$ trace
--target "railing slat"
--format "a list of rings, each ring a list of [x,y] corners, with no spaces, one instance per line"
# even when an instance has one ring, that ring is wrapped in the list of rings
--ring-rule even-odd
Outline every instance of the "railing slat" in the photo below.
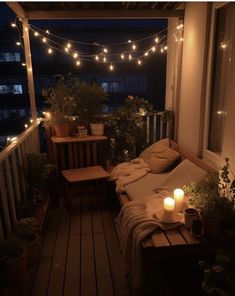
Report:
[[[5,225],[6,234],[8,237],[11,233],[11,224],[9,212],[7,197],[5,185],[5,178],[3,170],[3,166],[4,165],[0,164],[0,184],[1,200],[3,212]]]
[[[18,171],[18,170],[15,151],[13,151],[11,155],[12,159],[13,171],[13,177],[15,189],[16,194],[16,198],[18,202],[20,201],[21,197],[19,184]]]
[[[10,208],[12,217],[13,227],[15,228],[17,220],[16,214],[15,201],[13,189],[13,185],[12,180],[11,170],[10,165],[8,157],[5,161],[5,167],[7,179],[7,182],[9,195],[10,201],[9,199],[10,204]]]
[[[147,127],[147,139],[146,140],[148,144],[150,141],[150,117],[151,116],[147,115],[147,125],[146,123]]]
[[[18,173],[21,187],[20,185],[20,187],[22,191],[22,196],[21,194],[22,199],[25,199],[26,197],[26,188],[25,177],[23,171],[24,173],[24,168],[25,166],[23,162],[24,160],[25,162],[25,156],[23,159],[22,153],[23,155],[22,150],[22,145],[18,146],[17,150],[19,162],[18,172],[19,172],[20,169],[20,174]]]
[[[153,117],[154,115],[153,124],[153,142],[155,142],[157,138],[157,115],[155,112],[154,114]]]

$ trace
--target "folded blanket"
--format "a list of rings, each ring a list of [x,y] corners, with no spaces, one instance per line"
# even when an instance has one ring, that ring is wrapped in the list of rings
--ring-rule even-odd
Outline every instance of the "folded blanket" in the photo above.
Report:
[[[137,288],[141,285],[142,280],[141,273],[141,245],[143,240],[156,229],[159,227],[165,230],[176,228],[183,223],[180,222],[169,224],[164,223],[155,217],[154,212],[157,212],[162,209],[163,199],[160,194],[154,194],[145,198],[129,202],[122,208],[118,217],[116,224],[117,232],[120,244],[120,248],[122,255],[124,266],[124,271],[130,278],[132,282],[134,287]]]
[[[119,194],[120,193],[125,191],[125,186],[138,180],[144,176],[149,172],[150,172],[150,169],[147,163],[141,158],[137,158],[129,162],[125,162],[120,164],[115,167],[111,173],[110,180],[112,180],[116,181],[116,190]]]

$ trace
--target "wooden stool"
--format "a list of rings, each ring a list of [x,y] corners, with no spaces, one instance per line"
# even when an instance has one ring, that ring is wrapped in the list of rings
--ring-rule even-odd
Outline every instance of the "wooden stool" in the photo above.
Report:
[[[64,177],[66,181],[66,196],[68,204],[69,204],[69,185],[72,184],[82,182],[95,180],[94,181],[105,179],[109,178],[109,173],[106,171],[100,166],[90,166],[92,167],[78,168],[79,169],[62,170],[61,172]]]

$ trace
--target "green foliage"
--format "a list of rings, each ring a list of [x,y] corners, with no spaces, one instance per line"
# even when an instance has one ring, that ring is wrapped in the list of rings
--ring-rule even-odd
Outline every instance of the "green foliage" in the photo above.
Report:
[[[79,86],[80,83],[78,79],[69,75],[65,77],[60,75],[59,79],[50,86],[43,89],[41,94],[47,99],[46,102],[50,105],[49,112],[51,113],[50,117],[46,118],[46,124],[60,124],[68,122],[77,109],[78,108]]]
[[[198,184],[192,183],[189,185],[184,187],[185,192],[190,196],[190,203],[197,208],[201,210],[202,214],[206,217],[216,217],[223,218],[226,220],[234,219],[235,217],[234,199],[235,193],[235,181],[231,181],[229,177],[230,171],[229,161],[227,158],[225,159],[226,163],[220,173],[208,174],[202,182]]]
[[[129,96],[130,98],[126,99],[124,107],[122,107],[106,117],[105,124],[106,135],[108,136],[107,146],[107,150],[105,154],[107,158],[112,160],[113,163],[117,163],[130,160],[136,157],[147,145],[146,140],[146,124],[143,117],[138,114],[139,108],[142,108],[145,112],[150,111],[154,108],[148,101],[144,99],[140,99],[136,97],[135,99]]]
[[[37,195],[45,190],[50,172],[55,168],[54,166],[48,163],[47,156],[45,153],[41,154],[37,154],[33,153],[31,154],[27,154],[26,157],[26,164],[27,162],[25,173],[26,178],[27,182],[27,187],[28,199],[34,199]]]

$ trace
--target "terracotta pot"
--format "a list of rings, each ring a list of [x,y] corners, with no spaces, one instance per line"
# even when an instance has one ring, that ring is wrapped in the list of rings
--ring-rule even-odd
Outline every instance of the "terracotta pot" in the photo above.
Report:
[[[56,125],[54,126],[56,134],[56,136],[60,138],[64,138],[69,137],[70,132],[70,128],[68,124],[62,124],[60,125]]]
[[[218,237],[221,233],[221,224],[220,220],[216,217],[205,217],[201,212],[200,215],[200,219],[202,223],[202,228],[203,236],[213,238]]]
[[[95,136],[102,136],[104,133],[104,124],[102,123],[91,123],[90,126],[91,130],[91,134]]]

